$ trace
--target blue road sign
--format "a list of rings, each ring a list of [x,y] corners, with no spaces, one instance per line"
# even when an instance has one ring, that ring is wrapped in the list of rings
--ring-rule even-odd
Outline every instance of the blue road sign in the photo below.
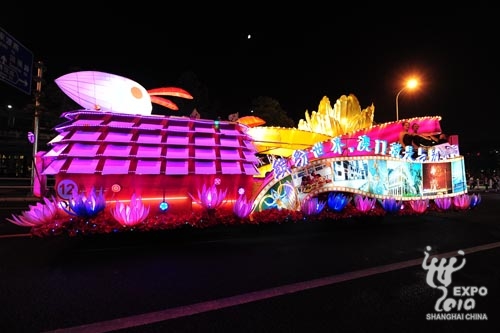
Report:
[[[15,87],[29,95],[31,94],[31,90],[33,67],[33,53],[13,37],[0,27],[0,80],[1,80]]]

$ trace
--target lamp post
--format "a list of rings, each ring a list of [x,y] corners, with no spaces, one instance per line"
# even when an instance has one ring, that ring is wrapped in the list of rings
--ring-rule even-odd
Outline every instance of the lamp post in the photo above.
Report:
[[[406,85],[397,93],[395,102],[396,106],[396,121],[400,120],[399,119],[399,110],[398,105],[399,95],[404,91],[407,89],[409,89],[411,90],[417,87],[418,85],[418,81],[415,79],[409,79],[406,83]]]
[[[13,128],[15,125],[15,111],[12,105],[10,104],[9,103],[6,107],[8,111],[8,126],[9,128]]]
[[[35,178],[39,176],[38,175],[36,168],[35,160],[38,150],[39,122],[40,108],[40,100],[42,83],[43,65],[42,61],[37,61],[37,75],[35,79],[36,83],[35,101],[34,116],[34,133],[33,131],[34,136],[33,149],[32,163],[31,184],[34,193]]]

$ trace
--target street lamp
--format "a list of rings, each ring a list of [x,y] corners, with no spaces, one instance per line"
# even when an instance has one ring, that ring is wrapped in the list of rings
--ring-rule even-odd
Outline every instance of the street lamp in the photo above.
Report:
[[[400,94],[407,89],[409,89],[411,90],[417,87],[418,86],[418,82],[416,79],[412,78],[407,81],[405,86],[397,93],[396,98],[396,121],[400,120],[399,119],[398,98],[399,99]]]

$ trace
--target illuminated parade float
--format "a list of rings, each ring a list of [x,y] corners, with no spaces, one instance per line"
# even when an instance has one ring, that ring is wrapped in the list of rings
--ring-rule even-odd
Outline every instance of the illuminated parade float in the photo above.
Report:
[[[84,109],[63,113],[65,122],[55,128],[58,134],[49,144],[50,150],[38,153],[35,194],[43,199],[27,211],[8,220],[16,224],[32,228],[32,234],[42,236],[67,232],[71,234],[100,233],[133,230],[172,229],[186,224],[205,227],[209,225],[274,222],[279,219],[298,220],[321,216],[326,219],[341,217],[344,210],[351,209],[349,216],[364,214],[387,214],[422,213],[431,207],[438,210],[472,208],[480,202],[480,196],[467,194],[464,158],[460,155],[457,135],[450,136],[446,142],[424,147],[403,147],[399,140],[403,122],[418,123],[421,132],[437,135],[442,133],[439,116],[421,117],[374,125],[374,105],[362,110],[354,95],[341,96],[332,107],[327,97],[320,102],[318,110],[304,116],[296,128],[266,127],[264,121],[256,117],[244,117],[227,121],[151,114],[153,102],[175,111],[178,105],[163,96],[193,99],[187,91],[173,87],[148,90],[130,79],[103,72],[84,71],[64,75],[56,80],[57,86]],[[55,178],[55,193],[48,196],[44,186],[47,176]]]

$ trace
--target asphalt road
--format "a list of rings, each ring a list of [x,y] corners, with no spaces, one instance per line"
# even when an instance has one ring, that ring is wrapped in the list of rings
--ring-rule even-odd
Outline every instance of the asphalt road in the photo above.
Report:
[[[139,234],[36,238],[30,236],[25,228],[19,228],[4,220],[12,211],[0,210],[0,251],[2,258],[0,265],[0,332],[319,332],[369,332],[382,330],[386,332],[498,332],[500,328],[500,264],[500,225],[498,221],[500,194],[482,193],[482,203],[474,209],[463,212],[430,213],[419,216],[385,217],[381,220],[348,220],[197,229],[185,229]],[[427,284],[428,271],[423,268],[424,254],[429,245],[431,255],[440,258],[457,258],[459,264],[465,259],[465,265],[449,275],[448,286],[444,274],[434,280],[449,292],[446,302],[439,302],[444,292]],[[437,305],[449,304],[454,300],[473,309],[449,310],[447,319],[430,319],[438,315]],[[483,295],[470,294],[474,286],[482,290]],[[462,293],[456,296],[454,286]]]

